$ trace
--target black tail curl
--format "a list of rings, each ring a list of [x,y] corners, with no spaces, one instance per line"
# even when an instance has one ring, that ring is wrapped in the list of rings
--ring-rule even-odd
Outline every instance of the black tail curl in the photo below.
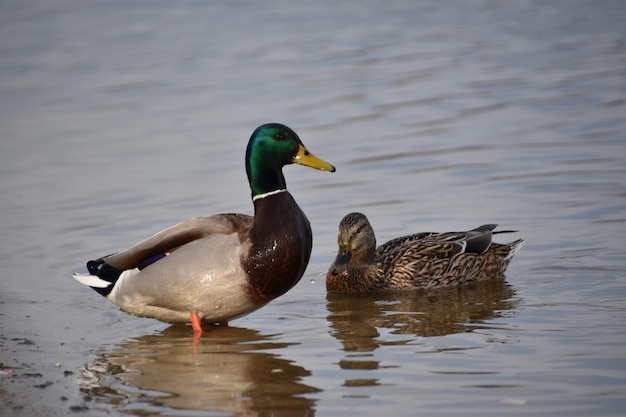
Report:
[[[104,288],[90,287],[94,290],[106,298],[112,290],[116,282],[119,278],[123,270],[113,267],[109,265],[101,258],[96,260],[91,260],[87,262],[87,268],[90,274],[97,276],[101,279],[105,281],[112,283]]]

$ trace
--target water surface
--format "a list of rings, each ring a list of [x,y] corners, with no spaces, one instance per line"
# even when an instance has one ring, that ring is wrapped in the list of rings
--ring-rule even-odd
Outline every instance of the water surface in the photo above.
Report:
[[[3,415],[50,416],[88,410],[89,415],[246,416],[253,415],[316,416],[443,415],[620,415],[626,406],[625,299],[626,283],[623,238],[626,227],[626,28],[626,8],[621,1],[416,2],[305,3],[273,1],[263,5],[162,2],[46,2],[34,0],[0,6],[0,271],[0,393]],[[252,211],[243,163],[246,141],[257,124],[280,121],[295,129],[312,152],[338,166],[334,175],[293,166],[285,168],[288,187],[313,224],[314,250],[306,274],[295,288],[266,307],[194,342],[190,328],[129,316],[70,278],[88,259],[118,250],[174,223],[200,214]],[[348,211],[362,211],[370,218],[380,243],[407,232],[461,230],[496,222],[527,243],[510,265],[506,280],[428,294],[412,293],[361,297],[326,295],[324,273],[335,256],[337,223]]]

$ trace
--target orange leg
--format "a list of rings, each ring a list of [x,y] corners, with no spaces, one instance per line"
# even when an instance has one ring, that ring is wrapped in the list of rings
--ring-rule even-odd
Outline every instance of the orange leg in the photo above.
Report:
[[[194,337],[199,336],[201,335],[203,331],[201,325],[201,320],[197,313],[195,311],[191,313],[190,318],[193,330],[194,330]]]

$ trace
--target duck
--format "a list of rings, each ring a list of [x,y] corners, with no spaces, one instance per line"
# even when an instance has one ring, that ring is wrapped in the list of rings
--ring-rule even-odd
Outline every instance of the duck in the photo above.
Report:
[[[151,318],[170,323],[191,323],[195,335],[202,335],[202,324],[223,324],[255,311],[286,292],[299,282],[308,264],[312,247],[312,233],[309,221],[287,189],[282,168],[289,164],[297,164],[323,171],[335,172],[334,166],[312,154],[292,129],[280,123],[267,123],[256,128],[249,140],[245,155],[245,166],[254,208],[254,215],[227,213],[197,217],[181,222],[155,234],[125,250],[88,261],[86,265],[88,273],[74,273],[73,277],[105,297],[123,311],[132,315]]]
[[[374,231],[367,217],[363,213],[354,212],[346,215],[341,221],[338,228],[338,252],[326,275],[326,287],[328,292],[349,293],[368,293],[389,290],[405,290],[428,289],[462,285],[503,276],[513,256],[521,249],[525,242],[521,239],[505,244],[492,242],[492,235],[499,233],[512,233],[517,231],[511,230],[494,231],[496,224],[486,224],[468,231],[439,233],[425,232],[408,235],[393,239],[377,247]]]

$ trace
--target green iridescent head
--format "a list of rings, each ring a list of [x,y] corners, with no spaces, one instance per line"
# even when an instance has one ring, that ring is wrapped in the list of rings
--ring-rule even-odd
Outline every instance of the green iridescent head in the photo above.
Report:
[[[286,189],[286,185],[282,170],[283,166],[294,163],[325,171],[335,172],[334,166],[316,157],[307,150],[296,133],[287,126],[276,123],[260,125],[253,133],[249,141],[246,152],[246,170],[253,197],[259,195],[278,190]]]

